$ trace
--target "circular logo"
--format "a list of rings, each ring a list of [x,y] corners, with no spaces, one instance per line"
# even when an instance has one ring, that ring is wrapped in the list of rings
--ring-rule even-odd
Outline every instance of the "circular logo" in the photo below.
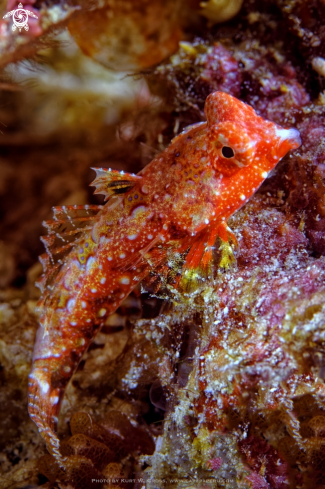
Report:
[[[18,8],[7,13],[3,16],[4,19],[9,18],[11,15],[13,20],[12,30],[15,31],[18,27],[18,29],[20,33],[22,28],[23,28],[27,31],[29,30],[28,21],[28,16],[38,19],[38,17],[34,12],[27,10],[24,9],[22,4],[20,3],[19,2]]]
[[[28,15],[26,11],[26,10],[19,8],[18,9],[14,11],[13,18],[13,23],[12,30],[15,30],[14,27],[19,29],[21,31],[22,28],[25,28],[25,31],[29,29],[28,23],[27,25],[28,19]]]

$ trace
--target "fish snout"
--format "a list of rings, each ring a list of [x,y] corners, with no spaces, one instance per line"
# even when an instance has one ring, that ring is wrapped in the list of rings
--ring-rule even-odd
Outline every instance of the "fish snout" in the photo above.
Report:
[[[301,144],[301,140],[300,133],[297,129],[293,128],[288,129],[280,128],[275,129],[276,136],[278,139],[278,146],[281,158],[290,150],[297,149]]]

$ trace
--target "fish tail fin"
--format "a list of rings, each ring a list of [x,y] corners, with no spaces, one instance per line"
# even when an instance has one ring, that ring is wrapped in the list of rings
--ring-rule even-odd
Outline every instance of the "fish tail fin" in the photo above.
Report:
[[[64,458],[60,452],[60,442],[58,437],[55,432],[57,421],[57,417],[59,412],[62,396],[58,390],[59,389],[50,389],[50,382],[47,378],[48,375],[42,366],[35,365],[29,377],[28,407],[29,415],[38,428],[41,435],[46,442],[47,448],[61,467],[64,467]]]

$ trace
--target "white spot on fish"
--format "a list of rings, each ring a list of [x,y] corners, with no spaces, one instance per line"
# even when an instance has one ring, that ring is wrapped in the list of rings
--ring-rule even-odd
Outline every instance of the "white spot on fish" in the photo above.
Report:
[[[71,326],[76,326],[78,323],[74,321],[73,321],[71,322],[70,323]]]
[[[98,317],[102,317],[105,316],[106,312],[107,312],[105,308],[103,308],[99,310],[98,313]]]
[[[81,305],[84,310],[87,306],[87,303],[84,301],[83,302],[82,300]]]
[[[135,208],[132,213],[132,217],[137,218],[142,214],[146,212],[147,208],[146,206],[139,206]]]
[[[138,234],[133,234],[131,235],[127,235],[127,237],[129,240],[133,240],[137,238]]]
[[[94,266],[95,266],[96,262],[95,258],[91,256],[91,257],[88,258],[86,266],[87,271],[91,270]]]
[[[67,308],[70,313],[73,312],[74,306],[75,308],[76,300],[74,299],[70,299],[67,303]]]
[[[124,259],[126,255],[123,253],[122,253],[118,256],[122,259]]]
[[[50,387],[48,383],[40,380],[38,382],[41,388],[43,394],[46,394],[49,390]]]
[[[105,237],[107,236],[102,236],[99,241],[101,245],[105,245],[104,246],[109,244],[112,240],[112,239]]]
[[[103,276],[100,280],[101,285],[102,284],[105,284],[106,280],[105,276],[104,278]]]
[[[122,276],[119,280],[119,281],[121,284],[125,284],[126,285],[130,283],[130,280],[128,276]]]
[[[80,270],[82,269],[82,265],[80,264],[79,260],[73,260],[71,264],[71,266],[79,269]]]
[[[243,202],[246,198],[247,197],[243,194],[242,195],[241,193],[240,198]]]
[[[91,290],[92,293],[97,293],[97,289],[93,288]]]

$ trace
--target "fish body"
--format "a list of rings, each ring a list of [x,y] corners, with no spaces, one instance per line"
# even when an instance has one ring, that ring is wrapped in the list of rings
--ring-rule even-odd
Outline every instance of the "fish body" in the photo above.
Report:
[[[299,132],[294,129],[284,129],[259,117],[251,107],[225,93],[215,92],[207,98],[205,109],[207,121],[191,126],[173,140],[168,148],[136,175],[104,169],[96,169],[97,176],[93,183],[97,193],[103,193],[108,201],[104,206],[74,206],[54,208],[54,220],[47,222],[48,236],[43,237],[48,253],[41,257],[45,270],[40,284],[43,294],[39,304],[40,324],[35,344],[29,388],[29,412],[46,442],[48,448],[60,464],[65,465],[59,450],[59,441],[55,432],[61,401],[67,384],[96,333],[137,284],[153,272],[159,273],[167,269],[170,257],[176,254],[183,257],[182,276],[208,267],[212,256],[212,248],[218,236],[224,245],[234,238],[226,222],[232,214],[248,201],[278,162],[290,150],[300,146]],[[175,288],[181,283],[175,279]]]

